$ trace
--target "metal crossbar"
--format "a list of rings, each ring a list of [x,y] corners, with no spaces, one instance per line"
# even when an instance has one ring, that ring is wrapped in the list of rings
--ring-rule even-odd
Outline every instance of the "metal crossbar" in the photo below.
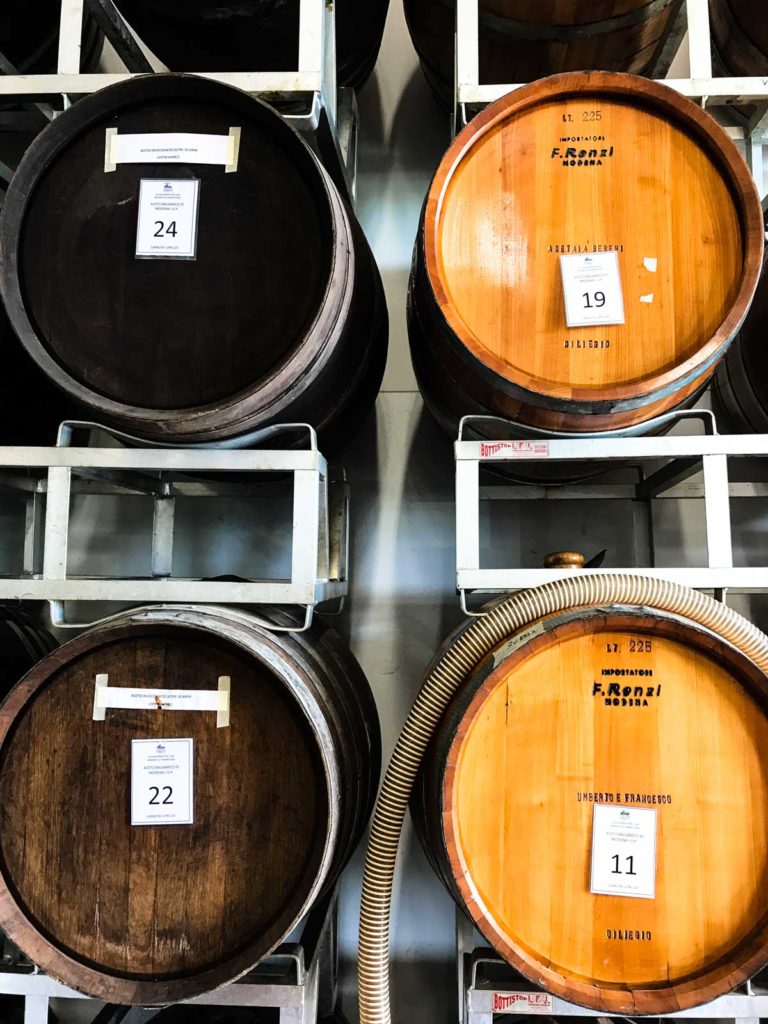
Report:
[[[25,535],[23,572],[15,576],[0,577],[0,600],[31,599],[49,601],[54,625],[80,627],[90,623],[65,617],[65,602],[107,602],[136,603],[179,602],[258,605],[287,604],[303,608],[302,630],[309,627],[317,604],[344,597],[347,591],[348,491],[345,481],[329,481],[327,462],[317,449],[315,430],[303,424],[268,429],[261,443],[273,442],[287,432],[306,431],[305,448],[266,447],[257,451],[63,446],[52,448],[0,447],[0,488],[24,496]],[[286,484],[279,479],[265,483],[257,474],[289,474],[293,485],[291,535],[291,579],[219,580],[174,577],[172,572],[176,497],[253,497]],[[146,496],[153,501],[151,560],[146,575],[127,578],[87,577],[73,574],[68,565],[69,539],[74,527],[73,494],[111,494],[119,497]],[[72,441],[72,430],[64,430],[64,441]],[[89,423],[75,426],[100,429]]]
[[[750,458],[755,469],[760,460],[768,459],[768,435],[717,435],[714,416],[703,409],[670,414],[669,425],[697,418],[708,432],[697,436],[681,435],[628,437],[600,436],[530,440],[508,440],[513,425],[493,417],[464,417],[455,447],[456,469],[456,583],[465,613],[478,615],[467,606],[468,594],[516,591],[561,578],[563,569],[525,568],[481,568],[480,465],[524,469],[532,463],[543,464],[593,462],[632,464],[635,468],[634,483],[605,483],[601,478],[552,488],[532,487],[526,484],[483,484],[482,498],[498,497],[514,500],[577,500],[602,498],[625,499],[631,507],[638,565],[628,568],[579,570],[590,575],[611,572],[634,573],[684,584],[694,589],[711,591],[724,600],[727,591],[739,593],[768,593],[768,566],[744,567],[734,566],[730,502],[733,497],[767,497],[768,487],[755,473],[753,479],[730,483],[729,459]],[[701,499],[706,512],[707,564],[699,567],[667,567],[655,565],[653,534],[653,502],[658,499]],[[487,441],[465,440],[465,432],[476,426]]]

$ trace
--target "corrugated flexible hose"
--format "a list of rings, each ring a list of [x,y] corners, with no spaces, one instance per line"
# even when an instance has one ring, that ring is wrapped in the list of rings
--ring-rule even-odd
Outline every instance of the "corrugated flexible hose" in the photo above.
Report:
[[[366,858],[360,915],[359,968],[360,1017],[362,1024],[391,1024],[389,973],[389,932],[393,883],[398,846],[407,805],[424,752],[453,694],[472,669],[499,643],[544,616],[573,609],[611,605],[640,606],[681,615],[721,636],[751,659],[764,673],[768,674],[768,637],[738,613],[709,597],[677,584],[633,575],[599,574],[573,575],[509,597],[473,623],[436,659],[406,720],[386,772],[373,817]]]

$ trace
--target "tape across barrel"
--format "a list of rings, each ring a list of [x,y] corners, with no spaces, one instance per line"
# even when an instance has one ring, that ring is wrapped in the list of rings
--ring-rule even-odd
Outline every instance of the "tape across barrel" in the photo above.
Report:
[[[118,164],[131,163],[149,164],[154,163],[167,163],[223,165],[226,173],[237,171],[241,131],[241,127],[230,127],[228,135],[181,132],[120,134],[115,126],[105,129],[105,172],[115,171]]]
[[[219,676],[217,690],[175,690],[108,686],[109,674],[97,674],[95,678],[93,721],[105,721],[106,709],[176,711],[215,711],[217,715],[217,728],[229,727],[231,677]]]

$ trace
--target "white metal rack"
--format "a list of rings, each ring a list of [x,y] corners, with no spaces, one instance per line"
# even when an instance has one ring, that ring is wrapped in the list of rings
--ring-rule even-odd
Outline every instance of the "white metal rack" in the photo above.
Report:
[[[338,992],[337,899],[335,894],[319,902],[308,914],[301,927],[301,934],[296,941],[283,943],[253,971],[239,981],[188,1001],[192,1005],[274,1008],[279,1010],[280,1024],[316,1024],[319,1018],[333,1014]],[[24,1024],[48,1024],[49,999],[90,1000],[87,996],[63,985],[39,971],[13,948],[3,958],[0,974],[0,994],[23,996],[25,1000]],[[150,1021],[154,1013],[145,1010],[141,1020]],[[125,1024],[132,1024],[129,1016]]]
[[[323,0],[300,0],[298,67],[280,72],[199,72],[202,76],[236,87],[265,99],[310,140],[321,155],[335,181],[354,199],[356,167],[357,105],[353,89],[337,89],[334,5]],[[57,74],[17,74],[0,52],[0,101],[30,101],[50,120],[58,113],[50,103],[68,107],[71,99],[155,70],[165,70],[159,61],[149,62],[140,39],[122,18],[111,0],[61,0],[61,12]],[[118,73],[81,73],[81,34],[86,4],[127,69]],[[296,102],[301,100],[301,112],[296,112]]]
[[[703,108],[722,108],[752,102],[759,105],[747,125],[728,125],[727,130],[733,139],[745,142],[747,159],[758,185],[761,197],[765,196],[768,189],[763,179],[762,152],[768,137],[768,77],[716,77],[713,73],[709,8],[707,0],[679,0],[671,31],[657,55],[654,77],[686,96],[700,103]],[[460,130],[477,110],[518,87],[521,83],[495,84],[481,84],[479,60],[479,0],[457,0],[456,70],[455,89],[455,131]],[[689,43],[689,77],[669,79],[665,76],[687,30]]]
[[[631,463],[635,473],[633,483],[606,483],[603,477],[555,487],[508,483],[483,487],[483,495],[515,500],[543,500],[624,499],[631,504],[636,565],[630,568],[578,570],[585,573],[628,572],[677,582],[695,589],[711,591],[724,600],[727,591],[742,593],[768,593],[768,566],[734,566],[730,498],[768,497],[768,483],[753,479],[732,483],[729,478],[729,458],[768,458],[768,435],[718,435],[714,415],[703,409],[670,414],[670,425],[693,419],[703,422],[706,433],[692,436],[680,435],[625,437],[599,436],[509,441],[512,425],[492,417],[464,417],[455,447],[456,467],[456,584],[466,614],[479,614],[467,608],[467,595],[511,591],[533,587],[562,577],[563,569],[525,568],[482,569],[480,525],[480,464],[523,470],[532,463],[601,462],[610,470],[610,463]],[[653,529],[653,502],[657,499],[703,499],[706,517],[707,565],[699,567],[667,568],[655,564]],[[465,440],[465,432],[478,425],[487,441]]]
[[[183,449],[70,446],[76,428],[100,429],[91,424],[64,423],[59,448],[0,447],[0,488],[24,494],[25,536],[22,573],[0,578],[0,600],[41,600],[50,602],[53,625],[82,627],[86,623],[65,618],[65,602],[120,602],[124,604],[170,602],[261,605],[270,604],[295,605],[303,608],[302,630],[310,626],[316,605],[344,597],[347,591],[348,489],[344,480],[330,480],[326,460],[318,451],[315,431],[306,424],[268,428],[259,435],[264,448],[257,450]],[[291,579],[231,580],[178,578],[172,575],[176,498],[251,497],[281,483],[274,473],[292,477]],[[76,493],[150,497],[153,502],[151,557],[146,576],[129,578],[98,578],[73,575],[68,568],[68,552],[72,523],[71,497]],[[289,431],[292,438],[301,431],[303,447],[274,447]],[[273,474],[271,482],[264,484],[263,474]]]

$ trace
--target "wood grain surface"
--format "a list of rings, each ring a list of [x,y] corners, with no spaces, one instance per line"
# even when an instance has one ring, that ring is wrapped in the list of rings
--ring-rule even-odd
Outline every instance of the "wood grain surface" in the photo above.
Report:
[[[314,901],[331,887],[361,837],[377,786],[381,746],[373,701],[360,668],[335,634],[319,626],[298,638],[264,631],[247,615],[220,610],[177,609],[135,611],[74,640],[43,660],[16,686],[0,708],[0,926],[38,964],[55,977],[91,995],[123,1004],[160,1005],[194,996],[240,976],[283,940]],[[131,740],[189,738],[194,741],[194,821],[192,825],[131,826]],[[105,673],[111,686],[179,690],[215,689],[220,675],[231,677],[230,726],[218,729],[215,713],[177,711],[107,710],[105,721],[92,721],[95,675]]]
[[[196,444],[238,438],[276,422],[309,422],[319,430],[326,450],[335,448],[358,428],[374,401],[382,377],[387,347],[387,316],[381,281],[362,230],[330,177],[300,137],[273,109],[240,91],[191,75],[146,75],[99,92],[72,106],[35,139],[17,170],[0,219],[0,286],[14,331],[42,370],[96,419],[148,440]],[[135,254],[141,179],[199,179],[199,214],[196,259],[138,259]],[[231,126],[241,130],[237,171],[194,163],[119,164],[113,172],[104,171],[105,131],[114,127],[124,134],[191,132],[227,136]]]
[[[686,401],[706,382],[739,326],[751,302],[759,275],[763,248],[762,215],[752,179],[736,148],[710,117],[667,88],[632,76],[587,73],[557,76],[518,90],[487,108],[468,125],[445,155],[429,190],[411,286],[409,325],[415,365],[424,389],[459,416],[479,408],[533,427],[574,432],[623,428],[646,421]],[[562,255],[616,253],[623,296],[625,324],[566,327],[560,260]],[[456,391],[467,394],[467,408],[457,407]]]
[[[444,718],[423,768],[426,805],[415,811],[431,853],[449,886],[491,943],[526,976],[559,995],[594,1008],[623,1013],[665,1012],[702,1002],[732,988],[768,960],[768,724],[765,677],[723,643],[679,620],[621,609],[552,616],[531,631],[528,643],[499,648],[463,685]],[[589,890],[594,803],[656,809],[657,849],[654,898],[596,895]]]
[[[599,69],[643,74],[648,71],[670,27],[674,5],[672,0],[599,0],[582,3],[571,0],[480,0],[478,17],[479,39],[479,74],[481,84],[522,84],[548,75],[570,71]],[[406,14],[411,35],[426,75],[438,97],[446,106],[451,106],[454,76],[456,0],[405,0]]]
[[[317,868],[325,836],[328,809],[319,752],[292,698],[270,673],[227,650],[183,633],[118,641],[86,653],[54,674],[16,724],[0,763],[0,850],[3,865],[29,915],[75,957],[133,977],[159,977],[203,971],[294,910],[298,891]],[[194,738],[195,822],[192,826],[132,827],[130,823],[130,772],[132,738]],[[105,722],[91,722],[95,673],[108,673],[111,686],[214,690],[219,674],[232,676],[231,728],[217,730],[215,714],[108,710]]]
[[[470,350],[500,374],[528,381],[533,389],[581,388],[598,390],[647,381],[695,356],[702,343],[717,331],[736,299],[743,271],[743,249],[738,212],[719,168],[705,151],[667,119],[619,101],[588,96],[544,103],[485,132],[456,168],[442,194],[436,248],[440,284]],[[618,251],[626,324],[600,328],[565,328],[559,252],[588,252]],[[603,347],[580,349],[576,343],[586,335]],[[568,149],[590,156],[565,160]],[[657,260],[657,272],[651,273],[643,261]]]

